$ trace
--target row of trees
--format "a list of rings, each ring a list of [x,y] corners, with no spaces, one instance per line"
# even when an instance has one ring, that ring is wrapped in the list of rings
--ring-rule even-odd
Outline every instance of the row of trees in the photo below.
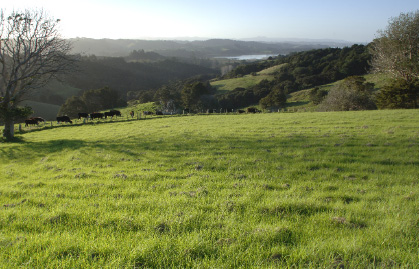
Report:
[[[78,113],[83,112],[89,113],[113,108],[126,106],[126,102],[120,98],[118,92],[107,87],[85,91],[81,96],[73,96],[66,100],[66,101],[61,107],[59,111],[59,115],[66,115],[73,118],[77,117]]]
[[[153,102],[158,104],[161,110],[170,112],[174,111],[178,108],[182,109],[187,108],[196,111],[203,111],[222,108],[229,110],[236,109],[256,104],[260,101],[262,108],[277,107],[281,107],[285,105],[287,99],[286,94],[281,88],[276,88],[273,81],[263,80],[257,85],[248,89],[244,88],[237,88],[225,94],[220,95],[216,95],[216,89],[211,86],[208,80],[203,77],[197,77],[182,81],[172,82],[160,88],[156,91],[146,91],[140,92],[135,94],[135,101],[130,101],[129,104]]]

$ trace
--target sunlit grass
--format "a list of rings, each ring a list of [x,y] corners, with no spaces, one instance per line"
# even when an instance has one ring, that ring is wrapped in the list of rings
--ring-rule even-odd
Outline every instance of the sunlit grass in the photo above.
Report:
[[[0,263],[5,267],[166,267],[282,267],[286,266],[309,267],[418,267],[418,175],[419,145],[418,110],[330,113],[285,113],[246,115],[213,115],[164,117],[59,127],[29,132],[19,136],[22,142],[0,144]]]

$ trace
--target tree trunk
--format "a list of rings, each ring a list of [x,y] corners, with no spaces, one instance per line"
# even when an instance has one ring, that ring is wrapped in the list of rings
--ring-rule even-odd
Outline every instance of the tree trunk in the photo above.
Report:
[[[10,140],[14,138],[14,121],[12,117],[10,112],[11,110],[10,89],[6,89],[4,98],[3,99],[3,107],[2,109],[5,114],[4,117],[4,124],[3,137],[4,137],[8,140]]]
[[[5,124],[3,132],[3,137],[4,137],[8,140],[10,140],[14,138],[14,121],[11,119],[5,119]]]

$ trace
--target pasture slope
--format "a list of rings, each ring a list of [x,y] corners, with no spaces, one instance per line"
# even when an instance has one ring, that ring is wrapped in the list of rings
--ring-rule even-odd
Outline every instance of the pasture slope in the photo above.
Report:
[[[81,125],[69,125],[30,131],[20,135],[18,143],[0,143],[0,264],[5,268],[29,267],[38,268],[113,268],[198,267],[209,268],[256,267],[260,268],[289,267],[358,268],[391,267],[415,268],[419,267],[419,221],[418,212],[419,190],[419,110],[396,110],[392,111],[257,114],[253,115],[210,115],[165,117],[142,120],[124,120]]]
[[[275,79],[275,73],[286,65],[282,64],[280,65],[274,66],[255,73],[255,75],[249,74],[251,75],[246,75],[242,77],[236,78],[217,80],[215,80],[210,83],[212,87],[213,87],[217,90],[217,94],[222,94],[235,89],[236,88],[250,88],[258,84],[265,79],[270,81]]]

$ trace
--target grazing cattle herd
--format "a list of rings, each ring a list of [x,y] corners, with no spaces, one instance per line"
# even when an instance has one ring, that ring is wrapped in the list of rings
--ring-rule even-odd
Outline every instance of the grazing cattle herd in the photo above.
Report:
[[[103,119],[103,118],[107,119],[109,117],[113,119],[113,117],[122,117],[121,111],[116,110],[111,110],[103,113],[99,112],[88,113],[84,112],[78,113],[78,118],[79,120],[83,119],[88,120]],[[38,117],[32,117],[25,120],[25,127],[33,126],[37,126],[41,122],[45,122],[44,118]],[[260,113],[261,111],[254,107],[250,107],[245,110],[239,109],[235,111],[239,114],[246,113]],[[68,116],[64,115],[65,116],[60,116],[56,117],[57,123],[68,123],[72,124],[74,122]],[[156,110],[155,112],[151,111],[143,111],[142,114],[146,116],[147,115],[163,115],[165,114],[161,111]],[[218,111],[215,109],[208,109],[205,113],[215,113]],[[134,111],[130,111],[129,114],[132,119],[134,116]],[[187,109],[184,109],[183,112],[189,114],[191,110]],[[221,109],[220,112],[221,114]]]

